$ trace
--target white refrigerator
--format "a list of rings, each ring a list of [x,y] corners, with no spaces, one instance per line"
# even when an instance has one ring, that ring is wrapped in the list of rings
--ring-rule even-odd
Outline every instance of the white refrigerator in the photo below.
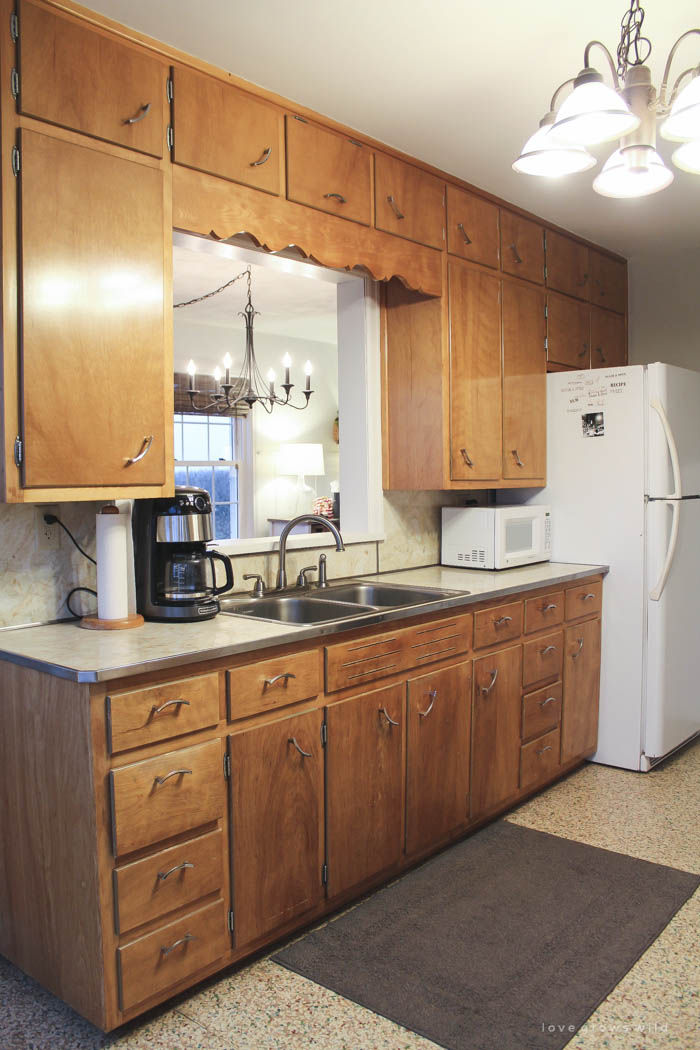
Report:
[[[603,632],[599,742],[593,761],[645,771],[700,731],[700,373],[658,363],[650,365],[548,374],[547,381],[547,487],[528,499],[552,505],[552,558],[556,560],[609,564],[610,570],[604,581]]]

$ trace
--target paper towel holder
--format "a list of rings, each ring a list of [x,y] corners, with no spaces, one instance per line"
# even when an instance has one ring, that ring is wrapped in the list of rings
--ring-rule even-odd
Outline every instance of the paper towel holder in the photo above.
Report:
[[[138,613],[134,613],[122,618],[108,619],[101,618],[96,615],[86,616],[81,618],[79,626],[87,629],[96,630],[115,630],[130,629],[142,626],[144,623],[144,617]],[[108,505],[103,507],[100,513],[105,514],[118,514],[119,510],[116,506]]]

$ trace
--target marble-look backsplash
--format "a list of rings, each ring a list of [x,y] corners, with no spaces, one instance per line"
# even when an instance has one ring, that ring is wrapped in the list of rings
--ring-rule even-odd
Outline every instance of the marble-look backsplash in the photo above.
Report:
[[[70,615],[64,602],[69,592],[75,586],[96,587],[95,568],[76,549],[62,529],[58,551],[45,552],[37,550],[35,505],[0,505],[0,628],[66,618]],[[384,497],[385,541],[349,545],[345,552],[339,553],[332,547],[325,548],[329,578],[340,578],[439,563],[440,506],[460,504],[465,494],[441,492],[388,492]],[[95,517],[100,503],[66,503],[58,505],[57,515],[73,533],[82,547],[95,556]],[[245,573],[259,573],[267,586],[274,586],[278,562],[275,552],[256,555],[243,555],[232,558],[236,591],[249,590],[249,583],[242,579]],[[293,582],[300,568],[318,562],[319,549],[295,549],[288,551],[287,564],[288,579]],[[76,610],[87,612],[95,610],[96,600],[88,594],[76,594],[71,603]]]

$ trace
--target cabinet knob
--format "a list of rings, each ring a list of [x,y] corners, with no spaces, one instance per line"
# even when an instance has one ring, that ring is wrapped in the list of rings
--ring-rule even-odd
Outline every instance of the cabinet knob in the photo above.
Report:
[[[266,147],[263,151],[259,159],[250,163],[250,166],[260,166],[265,164],[269,160],[271,153],[271,147]]]

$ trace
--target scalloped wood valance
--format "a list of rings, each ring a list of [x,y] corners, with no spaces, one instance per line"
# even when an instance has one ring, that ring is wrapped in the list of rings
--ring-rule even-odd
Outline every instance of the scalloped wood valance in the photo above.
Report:
[[[243,232],[268,251],[278,251],[293,245],[306,256],[327,267],[350,270],[359,266],[380,282],[396,276],[407,287],[431,296],[440,296],[442,291],[442,252],[256,190],[173,164],[173,226],[179,230],[207,235],[224,241]]]

